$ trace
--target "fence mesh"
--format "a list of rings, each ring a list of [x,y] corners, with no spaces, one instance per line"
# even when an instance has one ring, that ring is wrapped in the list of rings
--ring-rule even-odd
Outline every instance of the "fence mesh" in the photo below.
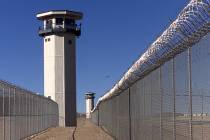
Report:
[[[58,104],[53,101],[49,99],[39,95],[37,95],[29,91],[13,85],[3,81],[0,81],[0,140],[18,140],[23,139],[27,137],[42,131],[50,127],[57,126],[58,124]]]
[[[92,113],[92,120],[95,124],[99,124],[101,126],[111,135],[116,139],[121,140],[197,140],[210,140],[210,49],[209,45],[210,41],[210,34],[206,34],[198,43],[182,52],[160,66],[136,82],[121,93],[111,98],[100,103],[96,109]]]

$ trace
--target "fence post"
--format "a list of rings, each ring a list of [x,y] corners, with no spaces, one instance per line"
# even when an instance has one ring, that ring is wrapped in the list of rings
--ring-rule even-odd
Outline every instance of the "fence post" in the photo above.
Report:
[[[100,126],[100,124],[99,119],[100,117],[99,114],[100,116],[99,111],[99,106],[98,109],[98,117],[97,115],[98,119],[98,126]]]
[[[5,140],[5,100],[4,102],[5,96],[5,89],[3,87],[3,140]]]
[[[14,135],[13,138],[17,139],[16,138],[16,99],[15,101],[16,97],[16,88],[14,88],[14,98],[13,96],[14,100],[14,104],[13,102],[14,106],[13,108],[14,114],[13,112],[14,117],[13,115],[14,123],[14,133],[13,131]]]
[[[174,140],[176,140],[176,98],[175,83],[175,65],[174,58],[172,58],[172,80],[173,86],[172,84],[173,92],[173,132]]]
[[[160,101],[161,99],[160,110],[160,140],[162,140],[163,136],[162,127],[162,115],[163,101],[163,97],[162,90],[163,92],[162,87],[162,68],[161,70],[162,66],[160,66],[159,71],[159,77],[160,75],[159,79],[160,93],[160,99],[161,97]]]
[[[9,121],[9,139],[11,140],[11,87],[8,87],[8,91],[9,99],[8,97],[9,101],[9,105],[8,103],[9,110],[8,115],[9,113],[8,117]]]
[[[130,95],[130,88],[128,88],[129,90],[129,139],[131,140],[131,103],[130,100],[131,102]]]
[[[192,120],[192,76],[191,71],[192,73],[191,68],[191,47],[189,47],[188,50],[188,72],[189,76],[188,74],[189,78],[188,76],[189,80],[188,78],[189,82],[188,80],[189,88],[189,106],[190,120],[190,140],[193,140],[193,135]]]

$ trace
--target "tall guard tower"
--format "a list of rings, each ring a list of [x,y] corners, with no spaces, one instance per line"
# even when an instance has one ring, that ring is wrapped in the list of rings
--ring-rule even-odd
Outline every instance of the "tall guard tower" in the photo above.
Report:
[[[95,93],[91,92],[87,92],[85,95],[86,105],[86,117],[87,119],[91,118],[90,114],[91,116],[91,112],[94,108],[94,105]]]
[[[76,115],[77,117],[76,108],[76,37],[79,37],[81,33],[81,26],[76,24],[76,20],[81,20],[83,15],[79,12],[70,11],[66,10],[56,10],[42,13],[37,14],[37,19],[43,21],[43,26],[39,28],[39,34],[44,40],[44,95],[52,99],[58,103],[59,109],[59,126],[76,126]]]

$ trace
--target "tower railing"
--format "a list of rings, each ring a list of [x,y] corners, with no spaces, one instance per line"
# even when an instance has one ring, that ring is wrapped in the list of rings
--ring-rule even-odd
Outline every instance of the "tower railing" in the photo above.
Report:
[[[80,36],[81,34],[81,24],[77,25],[79,24],[74,24],[68,25],[66,24],[58,25],[54,23],[50,24],[44,26],[41,26],[39,27],[39,31],[38,31],[41,36],[48,34],[59,33],[67,32],[71,32],[73,34],[77,36]]]

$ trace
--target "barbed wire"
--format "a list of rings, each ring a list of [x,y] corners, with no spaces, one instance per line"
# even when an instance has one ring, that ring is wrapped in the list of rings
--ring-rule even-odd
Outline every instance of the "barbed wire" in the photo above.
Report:
[[[134,83],[162,64],[176,55],[182,52],[188,48],[193,46],[196,43],[203,37],[209,33],[210,25],[209,21],[210,21],[209,15],[210,11],[210,0],[191,0],[189,4],[182,10],[175,21],[163,32],[161,36],[158,37],[140,57],[131,67],[119,81],[104,95],[99,99],[94,110],[96,109],[101,102],[113,97],[121,93],[128,88]]]

